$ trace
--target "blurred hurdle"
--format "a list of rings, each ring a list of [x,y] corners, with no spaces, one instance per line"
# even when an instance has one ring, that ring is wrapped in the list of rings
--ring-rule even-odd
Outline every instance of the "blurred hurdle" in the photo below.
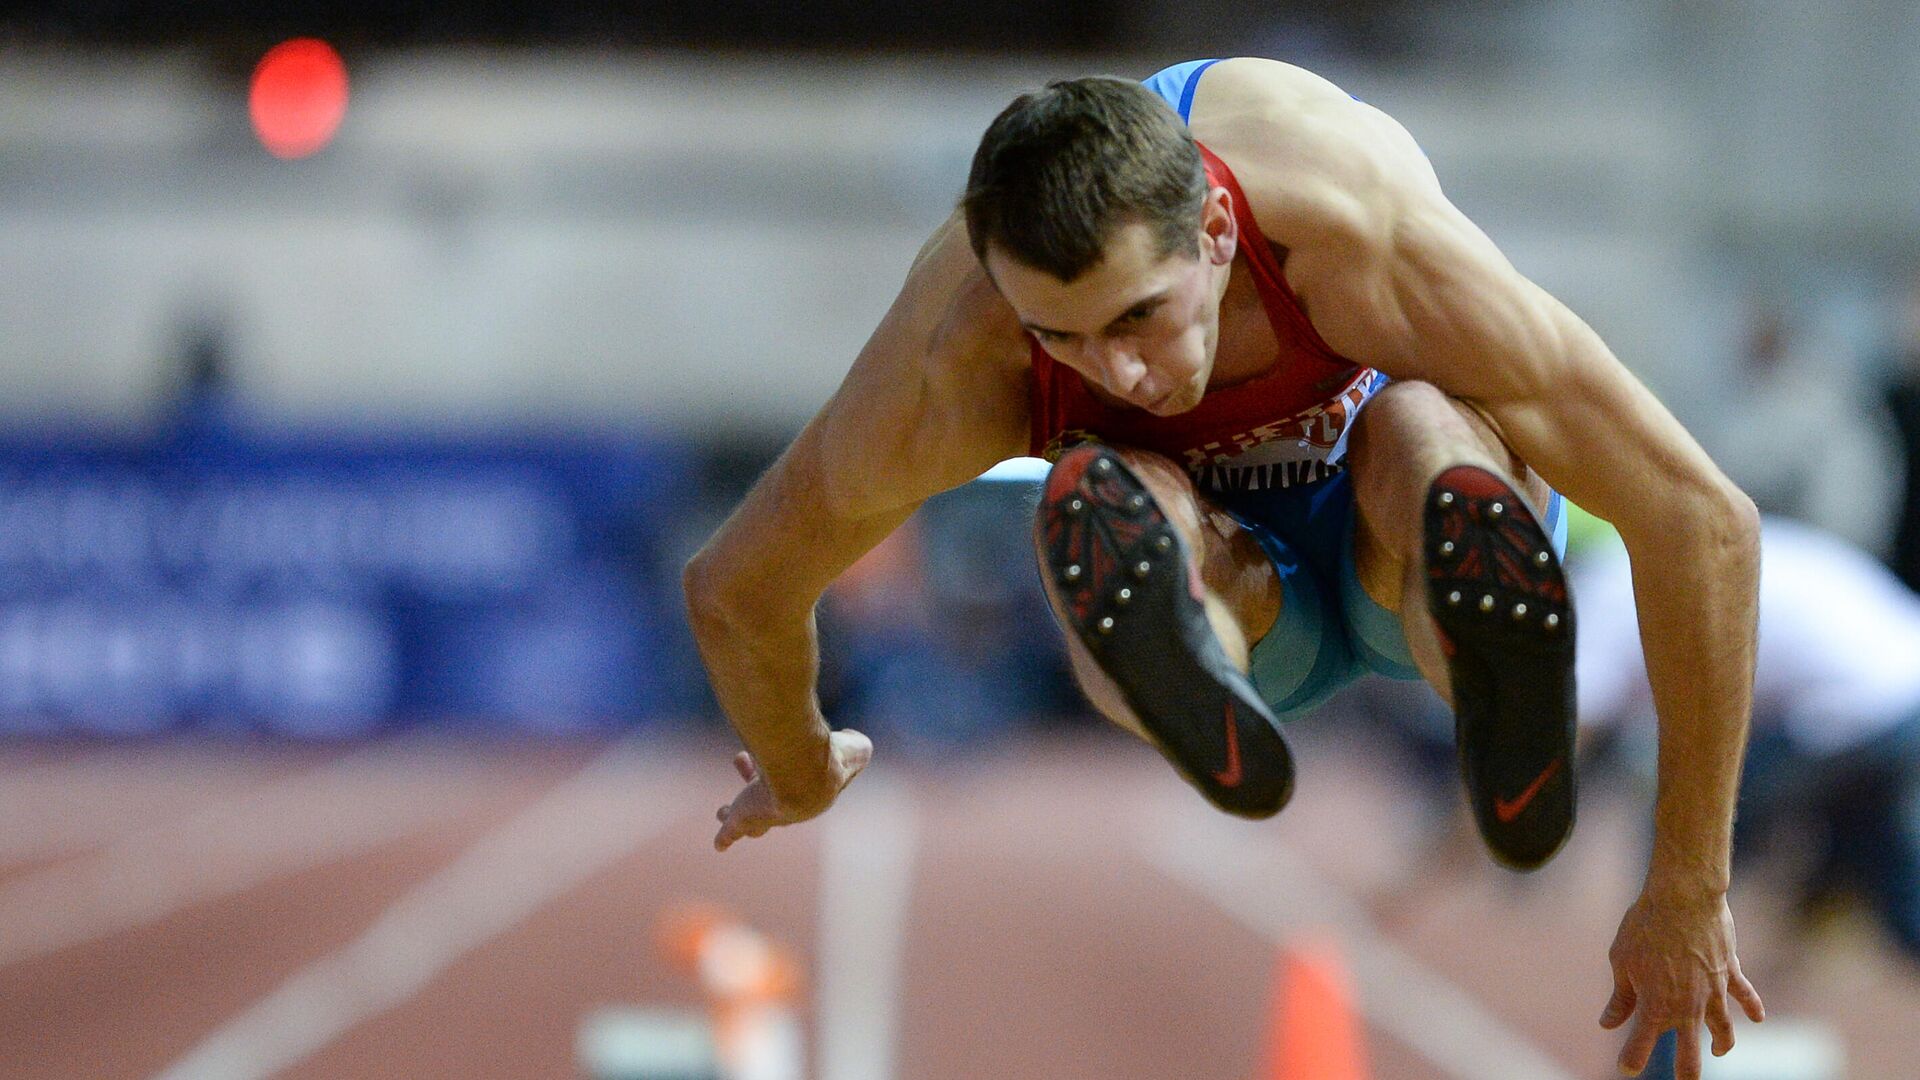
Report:
[[[669,964],[696,978],[710,1005],[707,1014],[667,1009],[610,1008],[597,1011],[585,1020],[578,1035],[577,1055],[583,1074],[592,1080],[801,1080],[805,1072],[805,1047],[797,1004],[801,983],[800,965],[789,951],[727,913],[713,908],[689,908],[664,917],[657,928],[656,943]]]
[[[730,1080],[722,1070],[710,1018],[696,1011],[607,1007],[588,1015],[578,1031],[576,1057],[583,1075],[593,1080]]]

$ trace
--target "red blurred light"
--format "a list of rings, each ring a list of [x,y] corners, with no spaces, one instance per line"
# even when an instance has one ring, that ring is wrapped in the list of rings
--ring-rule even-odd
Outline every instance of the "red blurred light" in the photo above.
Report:
[[[254,129],[268,152],[282,159],[299,159],[319,151],[330,141],[345,115],[348,97],[348,79],[343,61],[333,47],[321,40],[308,38],[285,41],[268,51],[253,72],[248,103]]]

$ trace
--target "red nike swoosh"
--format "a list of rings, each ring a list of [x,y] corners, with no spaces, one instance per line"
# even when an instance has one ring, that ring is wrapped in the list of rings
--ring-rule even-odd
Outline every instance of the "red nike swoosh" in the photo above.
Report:
[[[1226,703],[1225,724],[1227,747],[1227,763],[1224,769],[1213,774],[1214,778],[1222,785],[1229,788],[1237,787],[1242,781],[1242,769],[1237,737],[1237,726],[1232,700]]]
[[[1511,801],[1496,797],[1494,809],[1497,819],[1504,824],[1510,824],[1518,817],[1560,767],[1562,759],[1556,758],[1534,779],[1530,785]]]

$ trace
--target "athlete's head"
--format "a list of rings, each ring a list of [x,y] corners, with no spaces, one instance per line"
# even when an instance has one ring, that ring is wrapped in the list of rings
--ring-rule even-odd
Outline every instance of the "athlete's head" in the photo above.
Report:
[[[963,205],[972,245],[995,284],[1049,354],[1110,394],[1158,414],[1171,415],[1197,405],[1213,365],[1220,296],[1238,239],[1226,191],[1209,186],[1197,147],[1180,118],[1158,96],[1135,82],[1099,77],[1060,81],[1015,100],[987,129],[974,158]]]

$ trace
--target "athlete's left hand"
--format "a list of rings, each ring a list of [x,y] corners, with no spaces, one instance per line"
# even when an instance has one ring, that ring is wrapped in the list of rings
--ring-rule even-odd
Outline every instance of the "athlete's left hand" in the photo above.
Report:
[[[1701,1069],[1699,1026],[1703,1021],[1712,1035],[1712,1054],[1722,1056],[1735,1044],[1728,997],[1735,999],[1755,1024],[1765,1019],[1763,1001],[1742,971],[1736,952],[1733,920],[1723,894],[1656,896],[1645,890],[1625,914],[1609,953],[1615,988],[1599,1022],[1610,1031],[1635,1018],[1618,1062],[1622,1073],[1636,1076],[1643,1070],[1659,1036],[1669,1029],[1678,1029],[1677,1080],[1699,1080]]]

